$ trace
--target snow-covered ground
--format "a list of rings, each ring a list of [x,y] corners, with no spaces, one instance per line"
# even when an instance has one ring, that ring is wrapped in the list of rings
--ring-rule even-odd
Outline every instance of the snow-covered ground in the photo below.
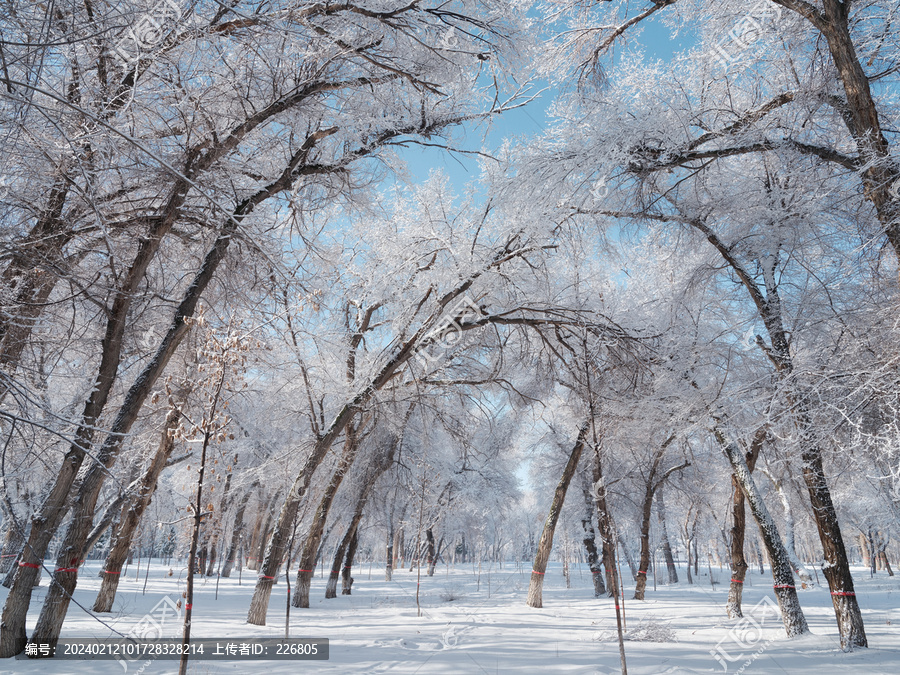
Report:
[[[559,565],[551,566],[546,575],[543,610],[525,606],[529,565],[482,566],[480,574],[470,566],[439,569],[434,577],[421,576],[421,616],[416,616],[416,572],[397,571],[391,583],[383,580],[383,563],[356,567],[353,595],[324,600],[324,579],[316,572],[310,609],[291,609],[291,637],[330,638],[330,660],[314,662],[255,661],[223,662],[191,660],[190,674],[235,673],[392,673],[538,673],[604,674],[620,672],[612,600],[592,598],[589,570],[573,566],[568,590]],[[731,673],[849,673],[868,675],[900,673],[900,576],[891,578],[882,572],[872,579],[861,568],[854,571],[870,647],[851,653],[841,653],[828,591],[820,587],[799,592],[813,635],[788,641],[766,598],[774,600],[770,576],[752,572],[744,593],[745,619],[741,622],[725,619],[726,583],[712,589],[705,574],[694,586],[683,582],[653,591],[652,576],[645,602],[630,601],[634,585],[626,584],[625,617],[633,638],[657,637],[668,641],[627,640],[625,644],[629,674],[726,672]],[[244,622],[256,574],[245,569],[241,585],[237,578],[220,580],[216,599],[216,578],[197,579],[191,632],[198,637],[243,639],[284,636],[286,588],[283,579],[274,589],[266,627],[250,626]],[[133,566],[121,583],[113,614],[99,615],[105,625],[72,604],[62,637],[113,637],[111,627],[126,634],[165,597],[178,601],[184,588],[183,568],[170,568],[154,563],[144,595],[144,569],[136,582]],[[0,672],[46,675],[124,673],[123,666],[114,661],[7,660],[0,660]],[[75,600],[89,609],[99,586],[100,561],[90,561],[82,571]],[[141,671],[146,674],[177,673],[177,662],[154,662]],[[46,589],[46,579],[33,598],[28,629],[33,629]],[[180,637],[181,624],[170,616],[164,628],[166,636]],[[713,569],[714,578],[728,582],[728,570]],[[136,661],[127,672],[136,672],[143,661]],[[5,600],[6,589],[0,589],[0,601]]]

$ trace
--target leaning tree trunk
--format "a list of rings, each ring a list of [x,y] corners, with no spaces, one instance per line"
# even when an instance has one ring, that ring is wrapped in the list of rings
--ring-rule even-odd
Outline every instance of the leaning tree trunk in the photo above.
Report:
[[[429,577],[434,576],[436,565],[436,560],[435,541],[433,533],[433,529],[429,527],[426,530],[426,550],[427,570],[427,574]]]
[[[258,509],[250,540],[246,548],[248,555],[246,563],[247,569],[254,571],[259,570],[260,562],[257,551],[260,547],[261,533],[264,523],[264,519],[268,517],[268,513],[271,502],[261,500]]]
[[[342,595],[351,595],[351,588],[354,580],[351,574],[353,564],[358,545],[359,533],[358,526],[349,544],[342,572]]]
[[[343,572],[345,577],[349,575],[349,568],[342,569],[342,563],[346,568],[345,555],[356,538],[365,505],[371,488],[374,482],[368,480],[360,494],[349,525],[344,536],[336,549],[331,572],[326,587],[325,597],[328,599],[336,597],[337,583]]]
[[[544,576],[552,547],[554,532],[566,495],[570,483],[582,454],[589,423],[584,423],[579,431],[576,441],[555,491],[550,508],[535,556],[526,603],[529,607],[542,608],[542,591]]]
[[[254,482],[247,490],[239,502],[236,510],[230,543],[226,554],[221,574],[222,577],[229,578],[231,574],[238,551],[244,526],[244,516],[247,505],[258,483]]]
[[[213,530],[213,534],[211,538],[209,559],[205,573],[206,577],[211,577],[215,572],[215,565],[218,559],[220,538],[224,539],[223,525],[222,520],[230,505],[230,491],[232,483],[233,473],[233,469],[239,458],[235,454],[232,465],[227,470],[227,474],[218,509],[215,518],[212,523]]]
[[[332,571],[327,584],[325,598],[336,598],[337,581],[339,573],[342,580],[342,594],[350,595],[350,571],[358,539],[358,530],[367,501],[378,480],[393,464],[395,452],[401,440],[400,438],[392,438],[374,458],[372,467],[363,479],[363,484],[356,502],[350,524],[335,553]],[[404,428],[410,417],[413,409],[411,404],[404,419]],[[341,564],[346,552],[346,558],[342,569]],[[390,564],[391,550],[388,554]]]
[[[714,434],[727,458],[756,520],[762,537],[770,558],[775,591],[787,636],[791,638],[807,633],[809,629],[798,599],[793,580],[793,573],[788,555],[774,521],[771,516],[753,479],[743,453],[737,445],[727,440],[724,434],[719,428],[714,428]]]
[[[672,473],[686,466],[686,464],[667,470],[661,477],[657,478],[659,466],[667,448],[677,437],[673,434],[668,437],[655,452],[645,479],[645,489],[641,507],[640,546],[639,568],[635,575],[636,586],[633,599],[644,600],[648,572],[650,567],[651,560],[650,537],[650,526],[653,498],[664,482]],[[668,546],[668,541],[664,527],[663,519],[663,543]]]
[[[314,472],[324,459],[337,437],[346,427],[355,412],[355,407],[348,405],[341,410],[332,422],[327,432],[317,440],[313,450],[293,484],[283,504],[268,544],[248,614],[247,622],[256,625],[265,625],[267,611],[273,583],[280,562],[284,557],[300,504],[309,487]],[[298,574],[312,574],[310,570]],[[300,569],[309,569],[302,565]]]
[[[582,491],[585,503],[585,509],[583,513],[581,522],[585,549],[594,588],[594,595],[598,598],[606,593],[600,559],[596,544],[595,531],[593,525],[593,506],[589,483],[586,473],[581,474]]]
[[[793,513],[788,495],[781,481],[777,480],[769,471],[762,470],[774,487],[782,503],[784,514],[785,537],[784,535],[785,546],[796,574],[800,577],[802,583],[804,588],[812,584],[812,577],[798,556],[796,550]]]
[[[354,525],[351,523],[340,543],[335,549],[331,570],[326,584],[325,599],[332,599],[337,597],[337,587],[341,574],[341,569],[346,551],[355,533]]]
[[[848,559],[836,513],[824,473],[821,454],[810,442],[802,454],[803,464],[803,475],[807,485],[814,516],[823,548],[825,563],[823,573],[828,582],[834,609],[840,633],[842,650],[850,650],[857,647],[867,647],[867,641],[861,612],[856,597]]]
[[[215,532],[211,538],[209,546],[209,553],[208,560],[205,571],[201,569],[201,574],[205,574],[205,576],[210,577],[214,575],[215,571],[215,565],[218,553],[217,548],[219,536],[219,532]]]
[[[189,318],[193,316],[202,295],[224,257],[236,229],[246,213],[256,205],[255,198],[241,203],[236,212],[236,216],[229,219],[210,249],[177,308],[166,333],[155,354],[142,370],[128,391],[117,413],[110,430],[93,463],[86,473],[73,504],[73,514],[58,554],[56,568],[32,638],[42,643],[56,643],[73,593],[77,584],[77,565],[83,560],[84,550],[101,489],[120,453],[124,442],[154,386],[190,329]],[[0,656],[2,656],[3,640],[0,636]]]
[[[744,545],[746,526],[745,501],[744,493],[736,476],[732,473],[732,517],[733,523],[731,533],[731,578],[728,599],[726,605],[726,611],[729,618],[742,618],[742,591],[748,567],[744,552]],[[749,473],[752,473],[768,431],[764,424],[756,433],[745,458]]]
[[[117,288],[108,314],[95,381],[81,414],[81,421],[53,484],[38,513],[34,516],[19,570],[6,601],[0,621],[0,658],[10,657],[22,651],[26,645],[25,623],[35,578],[48,547],[68,511],[71,491],[87,452],[92,447],[96,427],[117,378],[122,352],[124,335],[135,294],[164,239],[174,224],[190,185],[179,180],[177,186],[164,208],[161,217],[155,220],[146,236],[142,237],[130,267]],[[191,314],[207,283],[198,283],[199,274],[188,292],[189,303],[180,305],[170,331],[153,360],[146,366],[128,393],[113,423],[112,429],[99,453],[100,463],[104,465],[111,452],[114,457],[136,418],[145,399],[186,331],[183,319]],[[44,605],[55,617],[53,623],[60,625],[76,582],[75,569],[83,557],[83,546],[89,532],[97,495],[75,499],[75,507],[86,506],[91,510],[74,514],[67,536],[78,534],[74,549],[66,540]],[[87,478],[81,484],[95,486],[95,481]],[[55,638],[59,631],[50,630],[46,635]]]
[[[351,424],[347,429],[344,448],[337,467],[330,480],[320,501],[308,534],[303,546],[293,596],[291,602],[292,606],[302,608],[308,608],[310,587],[318,551],[323,539],[324,529],[332,503],[343,480],[357,456],[359,445],[357,438],[357,430]]]
[[[668,571],[668,584],[677,584],[679,581],[667,529],[665,505],[663,491],[661,486],[656,492],[658,524],[659,522],[661,544]]]
[[[652,509],[652,503],[654,494],[653,483],[648,481],[645,487],[645,493],[642,501],[640,535],[640,550],[635,590],[633,600],[644,600],[648,572],[651,564],[650,529]]]
[[[22,523],[13,521],[13,516],[7,514],[7,523],[8,527],[4,536],[4,541],[0,558],[0,574],[6,574],[15,569],[15,565],[18,560],[20,552],[25,539],[25,534],[22,528]]]
[[[136,493],[123,508],[123,515],[103,568],[101,586],[92,609],[96,612],[111,612],[122,569],[143,514],[150,502],[157,486],[159,478],[175,446],[174,431],[180,420],[180,411],[174,404],[167,415],[158,449],[141,479]]]
[[[696,224],[738,276],[748,292],[767,330],[771,345],[765,350],[780,379],[786,385],[786,394],[796,416],[795,425],[800,434],[802,470],[825,559],[824,573],[830,589],[843,649],[847,650],[867,646],[862,617],[856,598],[848,559],[836,513],[824,472],[822,454],[816,439],[817,432],[809,413],[809,408],[802,394],[791,389],[795,383],[790,379],[794,369],[788,332],[784,327],[780,298],[774,273],[762,274],[765,293],[734,255],[733,250],[710,229],[701,224]],[[868,82],[864,91],[853,91],[857,104],[868,94]],[[839,14],[841,5],[837,0],[822,0]],[[898,208],[896,203],[888,208],[890,218],[895,217]],[[900,232],[894,222],[897,249],[900,250]],[[830,36],[829,44],[837,64],[838,54]],[[872,108],[874,126],[868,131],[877,131],[877,115]],[[851,73],[839,67],[847,85]],[[886,194],[887,186],[881,185],[876,192],[880,195]],[[855,59],[844,53],[850,59],[843,65],[850,68]],[[853,49],[848,37],[842,48]],[[746,480],[741,479],[742,489],[747,490]],[[897,177],[896,167],[892,167],[893,177]],[[878,200],[873,198],[873,203],[879,208]],[[851,110],[855,104],[849,100]],[[755,512],[758,523],[763,524]],[[777,562],[773,559],[773,569]]]
[[[592,474],[594,481],[594,499],[598,524],[598,532],[601,538],[602,560],[606,578],[606,591],[608,596],[616,599],[616,607],[618,607],[619,595],[618,577],[616,571],[616,538],[608,506],[607,493],[603,479],[600,461],[600,449],[595,445],[592,466]]]

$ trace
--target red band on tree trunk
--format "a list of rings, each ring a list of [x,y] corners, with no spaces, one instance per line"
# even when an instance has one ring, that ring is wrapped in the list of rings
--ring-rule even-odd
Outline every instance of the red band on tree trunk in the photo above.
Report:
[[[833,596],[856,596],[855,592],[839,591],[834,591],[830,593]]]
[[[113,572],[115,571],[104,570],[105,575],[106,574],[115,575],[120,575],[121,573],[121,571]]]
[[[795,589],[795,585],[774,585],[773,588],[778,589]]]
[[[36,569],[40,569],[41,566],[39,564],[20,562],[19,565],[21,567],[26,567]]]
[[[546,574],[544,573],[546,572],[541,572],[534,570],[531,571],[535,574],[542,575]]]
[[[57,572],[77,572],[77,568],[58,568],[54,571]]]
[[[193,604],[191,603],[189,603],[185,605],[186,610],[191,610],[193,606]]]
[[[732,578],[731,581],[733,583],[742,584],[745,582],[743,581]]]
[[[272,580],[276,578],[274,576],[260,575],[259,574],[259,578],[261,579],[265,579]]]
[[[308,569],[300,569],[299,572],[312,573],[313,571],[314,570]]]

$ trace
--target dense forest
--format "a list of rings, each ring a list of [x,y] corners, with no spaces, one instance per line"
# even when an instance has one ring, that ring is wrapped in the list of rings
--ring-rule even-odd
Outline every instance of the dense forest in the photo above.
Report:
[[[0,21],[0,496],[3,587],[0,658],[60,637],[87,561],[103,561],[90,615],[112,613],[124,568],[147,558],[184,570],[184,640],[190,639],[193,585],[203,578],[252,577],[239,618],[254,626],[285,619],[272,587],[288,582],[296,621],[321,589],[312,581],[318,565],[327,571],[326,598],[354,592],[353,566],[373,560],[386,579],[407,567],[426,578],[445,565],[522,564],[533,569],[521,607],[540,608],[549,564],[588,564],[599,611],[644,598],[650,582],[693,583],[724,566],[727,620],[742,617],[742,590],[750,565],[768,566],[786,640],[807,634],[803,589],[828,592],[843,651],[867,648],[866,624],[853,577],[892,574],[900,556],[900,91],[900,4],[894,0],[546,0],[178,1],[11,2]],[[423,149],[478,168],[466,180],[412,168],[408,158]],[[661,34],[682,37],[684,46],[665,59],[649,56],[648,45]],[[507,121],[527,110],[541,119],[542,131],[525,133]]]

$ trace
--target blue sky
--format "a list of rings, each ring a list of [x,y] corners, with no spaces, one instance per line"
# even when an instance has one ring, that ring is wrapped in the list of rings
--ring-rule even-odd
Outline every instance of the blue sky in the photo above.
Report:
[[[524,107],[509,112],[493,120],[485,140],[484,128],[471,126],[454,132],[454,137],[460,141],[457,147],[467,150],[481,150],[494,151],[507,138],[514,137],[523,138],[541,133],[549,125],[548,109],[558,90],[551,87],[544,91],[541,98]],[[448,152],[437,148],[424,148],[413,145],[399,153],[407,163],[411,177],[415,182],[424,181],[432,171],[441,170],[449,177],[457,193],[461,193],[468,182],[477,177],[479,164],[476,156]],[[636,39],[632,33],[630,46],[642,49],[646,59],[670,60],[674,53],[689,48],[694,42],[689,36],[681,35],[672,39],[669,29],[658,20],[657,15],[644,22],[643,29]]]

